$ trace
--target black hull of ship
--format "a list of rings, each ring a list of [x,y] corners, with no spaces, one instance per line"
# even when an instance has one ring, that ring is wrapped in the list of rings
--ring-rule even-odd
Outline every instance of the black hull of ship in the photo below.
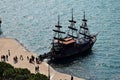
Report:
[[[81,46],[77,45],[72,45],[74,46],[69,48],[69,45],[68,48],[69,49],[57,51],[54,51],[55,55],[52,54],[51,56],[51,60],[61,60],[70,58],[74,56],[78,56],[82,57],[90,54],[92,48],[94,44],[94,42],[86,44],[86,46],[84,45]],[[51,53],[53,53],[52,51]],[[78,46],[79,46],[79,47],[78,48]],[[84,46],[84,47],[83,48],[83,46]]]

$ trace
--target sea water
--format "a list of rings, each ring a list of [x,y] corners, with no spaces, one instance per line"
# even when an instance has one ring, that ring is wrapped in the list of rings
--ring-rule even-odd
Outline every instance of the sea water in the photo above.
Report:
[[[52,29],[54,29],[55,24],[57,24],[57,16],[60,15],[60,24],[64,27],[61,29],[67,33],[68,29],[67,27],[71,24],[67,21],[72,18],[71,17],[71,10],[73,7],[74,15],[74,20],[76,20],[77,21],[76,26],[78,29],[81,24],[81,20],[83,17],[83,13],[85,10],[86,14],[86,18],[88,21],[88,26],[90,30],[90,32],[94,34],[95,33],[99,32],[98,37],[97,35],[97,40],[92,49],[92,54],[84,58],[78,58],[72,61],[71,63],[67,64],[57,64],[59,65],[52,64],[55,69],[61,72],[67,73],[75,76],[84,78],[88,80],[120,80],[120,0],[69,0],[0,0],[0,17],[2,20],[2,26],[1,28],[3,32],[2,36],[10,38],[15,38],[19,40],[27,49],[36,53],[39,55],[49,51],[51,47],[51,43],[54,35]]]

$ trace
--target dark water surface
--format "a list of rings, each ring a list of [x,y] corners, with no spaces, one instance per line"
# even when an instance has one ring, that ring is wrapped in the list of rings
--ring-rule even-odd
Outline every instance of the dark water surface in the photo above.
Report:
[[[97,42],[95,44],[92,50],[92,54],[82,59],[80,58],[77,59],[68,64],[60,65],[62,64],[56,65],[52,65],[54,66],[56,70],[73,75],[84,78],[88,80],[120,80],[120,0],[68,0],[0,0],[0,17],[1,17],[3,21],[2,26],[3,36],[12,38],[16,38],[22,43],[31,51],[35,52],[39,55],[49,51],[51,46],[50,45],[50,44],[52,40],[53,34],[52,30],[57,22],[57,15],[59,14],[61,17],[61,25],[63,26],[63,30],[67,32],[67,26],[69,26],[69,22],[68,21],[71,17],[71,8],[75,9],[74,10],[74,17],[77,22],[76,26],[79,27],[81,23],[81,20],[83,16],[83,11],[86,11],[86,16],[88,20],[88,26],[90,29],[91,33],[95,33],[100,32],[98,36]]]

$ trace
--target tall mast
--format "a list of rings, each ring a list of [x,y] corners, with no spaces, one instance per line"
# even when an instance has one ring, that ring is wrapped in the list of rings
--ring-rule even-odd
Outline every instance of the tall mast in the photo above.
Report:
[[[74,21],[73,18],[73,8],[72,11],[72,21]]]
[[[87,21],[85,17],[85,10],[84,13],[82,21],[82,26],[81,24],[79,33],[85,37],[85,38],[90,36],[90,34],[89,30],[87,26]]]
[[[74,20],[73,13],[73,8],[72,11],[72,16],[71,20],[68,21],[71,23],[69,27],[68,25],[69,30],[68,33],[68,37],[77,38],[77,32],[78,28],[77,30],[75,26],[76,21]]]
[[[60,16],[58,14],[58,27],[60,24]]]
[[[62,27],[60,24],[60,18],[58,14],[58,23],[59,24],[55,25],[56,29],[52,31],[56,32],[55,33],[54,39],[58,40],[59,43],[59,40],[63,39],[62,38],[62,34],[64,34],[66,33],[60,30]]]

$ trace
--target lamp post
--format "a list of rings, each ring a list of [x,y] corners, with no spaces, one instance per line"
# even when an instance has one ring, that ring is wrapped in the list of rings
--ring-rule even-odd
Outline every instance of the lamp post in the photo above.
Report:
[[[50,65],[48,63],[48,76],[49,80],[50,80]]]

